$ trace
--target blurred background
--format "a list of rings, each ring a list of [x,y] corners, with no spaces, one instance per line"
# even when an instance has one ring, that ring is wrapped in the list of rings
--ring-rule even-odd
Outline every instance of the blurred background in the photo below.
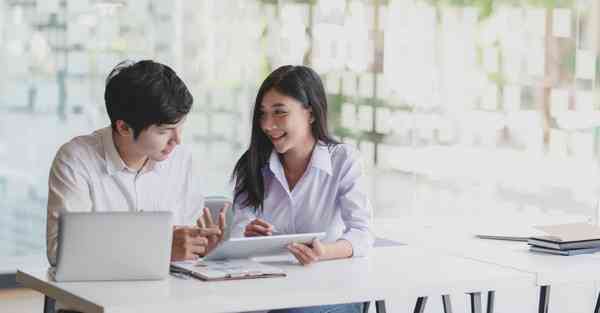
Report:
[[[282,64],[304,64],[313,67],[322,77],[329,98],[332,133],[342,141],[353,144],[361,151],[367,176],[365,181],[377,218],[398,218],[416,214],[428,216],[532,212],[551,214],[558,211],[588,216],[591,221],[597,221],[600,174],[598,170],[600,112],[597,61],[600,37],[600,1],[588,0],[313,0],[299,1],[201,0],[193,1],[131,0],[0,0],[0,221],[0,258],[45,254],[45,223],[48,171],[57,148],[71,138],[109,125],[103,101],[104,80],[114,65],[124,59],[152,59],[170,65],[184,79],[196,101],[185,127],[184,141],[193,147],[206,195],[231,196],[229,177],[235,161],[248,146],[251,108],[259,85],[269,72]]]

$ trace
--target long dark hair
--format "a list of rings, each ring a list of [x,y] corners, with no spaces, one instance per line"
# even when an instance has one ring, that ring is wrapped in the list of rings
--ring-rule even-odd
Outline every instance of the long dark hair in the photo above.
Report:
[[[311,109],[314,121],[311,125],[312,134],[317,141],[321,141],[328,146],[339,143],[329,135],[327,120],[327,100],[321,79],[315,71],[305,66],[298,66],[286,65],[278,68],[269,75],[261,85],[255,100],[253,112],[251,138],[249,147],[240,158],[236,164],[231,177],[235,181],[234,202],[237,198],[246,195],[241,203],[245,206],[250,206],[262,211],[265,189],[262,173],[262,169],[267,163],[273,148],[272,144],[260,127],[260,110],[263,97],[268,91],[275,90],[284,95],[291,97],[303,104],[306,109]]]

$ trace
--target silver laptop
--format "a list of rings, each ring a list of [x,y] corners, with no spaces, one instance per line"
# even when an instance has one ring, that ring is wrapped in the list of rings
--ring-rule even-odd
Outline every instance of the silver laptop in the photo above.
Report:
[[[158,280],[166,278],[169,272],[170,255],[172,235],[172,212],[87,212],[85,213],[64,213],[60,215],[59,224],[57,266],[51,269],[51,273],[56,281],[95,281],[118,280]]]

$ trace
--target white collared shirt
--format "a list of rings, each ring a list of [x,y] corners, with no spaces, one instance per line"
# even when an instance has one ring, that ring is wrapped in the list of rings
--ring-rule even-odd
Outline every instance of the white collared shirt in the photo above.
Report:
[[[55,266],[56,260],[58,225],[58,217],[61,212],[144,211],[170,211],[174,213],[174,224],[193,224],[202,211],[203,200],[199,178],[193,173],[192,158],[190,151],[179,145],[172,152],[168,159],[161,162],[148,161],[139,172],[129,169],[124,163],[114,145],[111,128],[107,127],[86,135],[77,137],[65,144],[58,150],[50,170],[47,215],[47,253],[50,264]]]
[[[307,170],[290,192],[279,156],[275,151],[272,152],[268,164],[263,170],[265,189],[265,198],[262,212],[255,212],[255,208],[242,205],[243,195],[237,198],[234,204],[234,221],[231,233],[231,237],[243,237],[245,225],[258,217],[272,224],[277,232],[288,234],[315,232],[327,232],[325,242],[333,242],[343,238],[352,244],[353,256],[365,256],[375,240],[370,230],[371,214],[371,205],[359,182],[362,175],[362,170],[358,152],[347,144],[340,144],[329,147],[320,142],[314,148]]]

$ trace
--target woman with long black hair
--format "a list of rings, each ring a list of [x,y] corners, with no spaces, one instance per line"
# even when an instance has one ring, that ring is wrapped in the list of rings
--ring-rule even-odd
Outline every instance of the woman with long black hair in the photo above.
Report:
[[[358,181],[363,174],[357,151],[350,146],[338,142],[330,136],[328,130],[326,95],[320,77],[309,67],[287,65],[277,69],[268,76],[259,89],[254,106],[251,138],[249,147],[236,164],[232,177],[235,182],[234,207],[234,219],[231,237],[318,232],[326,232],[326,238],[321,241],[315,240],[310,244],[293,244],[287,248],[303,266],[321,260],[366,256],[373,242],[373,236],[370,230],[371,206]],[[337,305],[290,309],[282,310],[286,312],[360,312],[361,304],[343,304]]]

